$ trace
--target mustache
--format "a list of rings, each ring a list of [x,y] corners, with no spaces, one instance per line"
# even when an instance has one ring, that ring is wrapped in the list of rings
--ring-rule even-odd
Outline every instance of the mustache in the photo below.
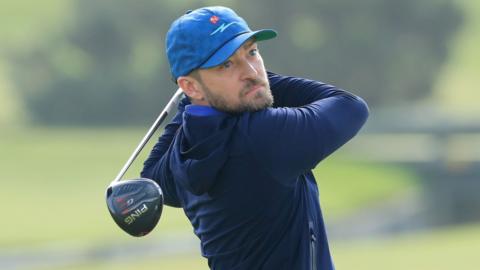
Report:
[[[249,79],[249,80],[242,89],[240,93],[243,95],[247,93],[251,88],[259,85],[265,87],[267,86],[267,82],[260,78],[256,78],[254,79]]]

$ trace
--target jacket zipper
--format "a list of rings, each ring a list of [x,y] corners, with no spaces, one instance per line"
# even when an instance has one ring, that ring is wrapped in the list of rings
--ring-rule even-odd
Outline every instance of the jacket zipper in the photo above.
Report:
[[[311,267],[310,268],[311,270],[315,270],[317,269],[316,252],[316,235],[315,237],[313,222],[311,221],[309,221],[309,225],[310,241],[310,263]]]

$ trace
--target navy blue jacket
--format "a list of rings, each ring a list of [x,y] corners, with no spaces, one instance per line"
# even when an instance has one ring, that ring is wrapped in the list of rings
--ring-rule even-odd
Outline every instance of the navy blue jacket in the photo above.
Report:
[[[179,108],[179,112],[168,126],[146,161],[142,176],[156,181],[162,187],[167,205],[183,208],[201,242],[202,255],[207,258],[211,269],[231,270],[278,269],[298,270],[309,269],[334,269],[319,203],[319,194],[316,181],[311,171],[318,163],[345,143],[357,133],[368,117],[368,108],[363,100],[347,92],[320,82],[268,73],[270,83],[275,102],[273,108],[233,115],[218,111],[210,107],[186,104],[185,100]]]

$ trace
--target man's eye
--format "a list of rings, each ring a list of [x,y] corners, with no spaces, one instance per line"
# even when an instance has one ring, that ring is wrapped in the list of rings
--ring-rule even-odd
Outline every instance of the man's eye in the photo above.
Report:
[[[249,51],[249,53],[252,57],[253,56],[257,55],[258,51],[258,49],[253,49]]]
[[[231,67],[232,63],[231,61],[227,61],[225,62],[220,66],[223,68],[227,68]]]

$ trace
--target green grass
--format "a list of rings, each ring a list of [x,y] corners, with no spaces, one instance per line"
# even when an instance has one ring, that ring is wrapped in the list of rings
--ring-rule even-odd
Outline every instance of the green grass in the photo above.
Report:
[[[4,205],[10,205],[9,219],[2,222],[2,233],[0,237],[0,246],[34,245],[51,241],[76,241],[93,242],[105,239],[127,239],[128,237],[118,229],[109,216],[105,203],[104,194],[105,189],[118,172],[143,135],[140,131],[117,130],[23,130],[1,135],[0,142],[2,168],[0,175],[2,186],[0,194]],[[183,230],[190,227],[179,210],[167,208],[158,231],[168,231]],[[134,172],[138,170],[141,162],[137,162],[126,177],[135,177]]]
[[[419,188],[417,176],[410,170],[395,165],[362,163],[347,160],[338,155],[334,154],[332,157],[320,163],[314,171],[319,185],[320,199],[324,214],[327,218],[327,220],[349,214],[357,209],[380,203],[391,197],[402,195],[402,194]]]
[[[335,264],[337,269],[374,270],[378,269],[399,270],[410,269],[433,270],[449,270],[453,269],[472,270],[478,269],[478,250],[480,250],[480,240],[476,236],[480,235],[480,223],[475,225],[429,231],[394,237],[389,239],[356,241],[352,242],[331,242],[331,248]],[[181,256],[161,256],[154,258],[131,261],[97,262],[89,262],[79,265],[70,265],[66,267],[48,268],[54,270],[61,270],[65,269],[74,270],[107,270],[111,269],[120,270],[140,269],[144,270],[173,269],[208,270],[206,260],[199,255],[193,254],[186,254]]]
[[[147,270],[178,269],[201,270],[209,270],[207,260],[199,255],[189,254],[183,255],[163,256],[159,259],[152,258],[148,259],[143,258],[139,260],[131,261],[100,262],[85,263],[80,265],[69,265],[65,267],[53,268],[48,266],[48,270],[61,270],[65,269],[78,270],[131,270],[136,269]]]
[[[0,197],[4,205],[11,207],[8,213],[8,218],[2,224],[2,233],[0,237],[0,247],[15,246],[30,246],[55,241],[62,241],[91,244],[111,239],[126,240],[131,238],[119,230],[109,215],[105,203],[104,195],[105,189],[118,172],[144,134],[145,130],[99,129],[95,130],[81,129],[21,129],[2,132],[0,136],[0,157],[2,161]],[[375,202],[380,201],[397,192],[412,186],[411,175],[398,168],[392,167],[382,167],[366,164],[361,165],[332,159],[327,161],[315,171],[319,176],[324,210],[328,216],[338,216]],[[158,228],[152,233],[154,238],[163,234],[180,233],[191,234],[192,230],[182,210],[166,207]],[[156,139],[152,139],[124,178],[137,177],[141,164]]]
[[[469,270],[475,270],[479,268],[478,257],[478,252],[480,249],[480,224],[474,224],[469,226],[446,228],[434,231],[417,233],[390,239],[362,241],[351,243],[333,243],[333,251],[337,269],[354,269],[358,270],[367,269],[380,269],[399,270],[403,269],[444,270],[456,269]]]

